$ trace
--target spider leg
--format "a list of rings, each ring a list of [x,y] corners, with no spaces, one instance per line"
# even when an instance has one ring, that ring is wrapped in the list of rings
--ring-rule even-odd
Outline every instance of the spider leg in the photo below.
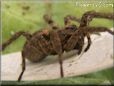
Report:
[[[76,18],[75,16],[67,15],[68,16],[64,17],[64,23],[65,25],[69,25],[71,21],[72,20],[77,22],[80,23],[80,19]]]
[[[47,54],[50,53],[50,47],[48,42],[46,38],[44,38],[44,34],[45,36],[49,36],[48,35],[42,32],[38,32],[40,33],[34,38],[29,41],[29,43],[33,43],[32,44],[31,46],[30,44],[31,48],[35,49],[35,51],[39,52],[39,54],[43,52],[45,55],[49,55]],[[19,76],[18,81],[20,81],[21,80],[25,70],[25,55],[26,57],[24,50],[22,52],[22,71]],[[39,61],[43,59],[42,57]],[[34,53],[33,52],[33,54],[34,54]],[[35,61],[36,61],[36,60],[35,59]]]
[[[62,53],[63,53],[61,41],[59,36],[57,32],[56,31],[52,31],[51,33],[50,31],[50,40],[52,44],[53,49],[58,55],[60,67],[60,71],[61,77],[64,77],[63,69],[63,65],[61,64],[63,64],[62,57]]]
[[[46,34],[42,34],[37,37],[38,41],[37,40],[38,45],[35,46],[39,46],[41,50],[45,55],[49,55],[51,51],[51,49],[50,44],[48,40],[49,40],[48,37],[48,35]],[[46,37],[47,37],[47,38],[46,39]]]
[[[19,76],[18,81],[21,81],[22,77],[26,67],[25,58],[23,55],[23,51],[22,53],[22,71]]]
[[[88,40],[88,44],[84,51],[87,52],[90,47],[91,43],[92,43],[89,33],[86,34]]]
[[[74,32],[70,38],[69,38],[67,42],[63,47],[65,51],[69,51],[75,48],[75,44],[76,45],[78,41],[80,36],[77,34],[82,34],[78,32],[78,30]]]
[[[113,35],[114,35],[114,31],[111,30],[105,27],[86,27],[86,29],[87,29],[89,33],[100,32],[107,32]]]
[[[2,45],[2,50],[3,50],[14,41],[22,35],[25,37],[26,37],[27,41],[28,40],[32,37],[32,35],[26,32],[21,31],[16,33],[11,37],[11,38],[4,43]]]
[[[56,23],[52,20],[51,16],[47,15],[44,15],[43,17],[47,24],[49,24],[49,26],[53,29],[58,29],[59,28]]]
[[[60,70],[61,77],[64,77],[63,67],[62,54],[61,54],[57,57],[59,58]]]
[[[82,51],[84,44],[84,36],[82,35],[80,40],[79,38],[78,44],[79,48],[78,49],[78,55],[80,55]],[[76,46],[77,46],[77,45],[76,44]]]
[[[86,52],[90,47],[90,46],[92,42],[90,36],[90,34],[89,33],[102,32],[108,32],[113,35],[114,35],[114,31],[111,30],[105,27],[87,27],[88,30],[86,30],[90,32],[88,33],[86,35],[88,40],[88,44],[84,51]]]
[[[84,13],[81,19],[80,27],[82,27],[87,26],[90,21],[92,21],[93,18],[104,18],[112,20],[114,19],[114,14],[112,13],[102,13],[93,11],[89,11],[85,13]]]

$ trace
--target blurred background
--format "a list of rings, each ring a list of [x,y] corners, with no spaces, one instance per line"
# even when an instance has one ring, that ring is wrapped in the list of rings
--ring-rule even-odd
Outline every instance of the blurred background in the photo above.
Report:
[[[50,2],[46,0],[42,1],[4,1],[6,0],[2,1],[1,9],[2,15],[2,42],[4,42],[12,36],[15,32],[22,31],[26,31],[31,33],[31,34],[46,27],[47,27],[47,25],[42,18],[44,14],[48,14],[47,13],[52,15],[52,17],[57,24],[61,26],[64,26],[64,17],[69,14],[75,16],[79,18],[81,18],[82,14],[88,11],[94,10],[100,12],[113,12],[113,4],[110,4],[114,1],[112,0],[109,1],[111,2],[102,2],[102,0],[100,4],[100,2],[90,2],[87,0],[88,2],[83,2],[76,0],[78,1],[72,0],[74,1],[52,1]],[[113,72],[114,74],[114,69],[112,68],[89,74],[76,77],[65,78],[63,79],[52,80],[29,82],[22,82],[24,85],[24,83],[35,84],[37,83],[42,84],[82,84],[110,84],[114,83]],[[21,37],[18,39],[5,49],[2,53],[2,54],[6,54],[14,52],[21,51],[25,42],[26,41],[24,37]],[[110,28],[114,27],[113,26],[113,21],[108,20],[104,19],[93,19],[93,20],[90,24],[90,26],[104,26]],[[74,23],[78,26],[79,24],[80,23],[72,22]],[[7,83],[9,83],[8,81]]]

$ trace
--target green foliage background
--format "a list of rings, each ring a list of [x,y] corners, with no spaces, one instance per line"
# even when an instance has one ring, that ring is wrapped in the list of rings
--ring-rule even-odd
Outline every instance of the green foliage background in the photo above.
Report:
[[[33,2],[26,1],[19,2],[15,1],[2,1],[2,10],[1,8],[2,14],[2,42],[4,42],[9,38],[10,38],[13,33],[20,31],[27,31],[31,33],[31,34],[36,31],[39,30],[40,30],[47,26],[42,18],[42,17],[46,12],[46,3],[38,2],[33,1]],[[106,84],[106,83],[110,84],[114,83],[114,79],[112,76],[114,72],[113,68],[111,68],[106,70],[105,70],[81,76],[75,77],[66,78],[54,80],[39,81],[27,82],[23,82],[19,83],[15,82],[13,83],[20,84],[104,84],[102,83]],[[82,6],[77,6],[75,1],[71,3],[66,2],[62,3],[52,3],[52,9],[49,10],[51,10],[53,19],[61,26],[64,26],[64,22],[63,18],[68,14],[76,16],[79,18],[81,18],[82,14],[86,12],[87,11],[94,10],[100,12],[113,12],[113,8],[111,5],[103,6],[97,6],[99,7],[93,6],[84,7]],[[5,54],[13,52],[21,51],[24,43],[25,42],[25,38],[21,37],[18,39],[9,46],[1,53]],[[92,26],[105,26],[111,28],[113,27],[113,22],[105,19],[95,19],[89,24]],[[23,8],[24,6],[28,6],[30,7],[28,10],[24,10]],[[96,3],[90,3],[93,4],[99,4],[98,2]],[[74,23],[78,26],[79,25],[78,23]],[[10,84],[12,84],[9,82],[4,82]],[[112,4],[112,1],[111,2]]]

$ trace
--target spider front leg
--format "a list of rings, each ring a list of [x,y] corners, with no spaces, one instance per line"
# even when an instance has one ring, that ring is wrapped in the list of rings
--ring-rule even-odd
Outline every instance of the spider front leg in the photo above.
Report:
[[[93,18],[104,18],[112,20],[114,19],[114,17],[113,13],[102,13],[93,11],[89,11],[85,13],[84,13],[81,19],[80,27],[86,27],[88,26],[90,21],[92,21]],[[88,50],[91,44],[91,40],[89,34],[86,35],[88,40],[88,44],[85,50],[85,52]],[[106,30],[103,29],[101,30],[105,31],[105,30],[111,33],[113,33],[111,31],[104,29]],[[81,29],[82,28],[80,28],[80,29]],[[100,31],[100,30],[99,29],[99,31]]]
[[[60,71],[61,77],[64,77],[63,68],[62,54],[63,52],[61,41],[59,36],[57,32],[56,31],[52,31],[51,33],[50,31],[50,39],[53,49],[58,55],[59,62],[60,66]]]
[[[14,41],[22,35],[28,40],[32,37],[32,35],[26,32],[22,31],[15,33],[11,38],[4,43],[2,45],[2,50],[3,50]]]
[[[112,13],[104,13],[92,11],[87,11],[89,12],[84,13],[81,19],[80,27],[83,27],[88,25],[90,21],[92,21],[93,18],[103,18],[107,19],[112,20],[114,19],[114,14]]]
[[[114,35],[114,31],[111,30],[105,27],[86,27],[85,30],[86,28],[89,33],[102,32],[107,32],[113,35]]]
[[[92,42],[90,36],[91,33],[100,32],[108,32],[113,35],[114,35],[114,31],[111,30],[105,27],[86,27],[86,28],[88,32],[87,34],[86,32],[86,36],[88,40],[88,44],[84,51],[87,52],[88,48],[89,49]],[[90,33],[90,34],[89,35],[89,33]]]
[[[89,32],[88,34],[87,32],[86,36],[88,40],[88,44],[84,51],[87,52],[90,47],[90,46],[92,42],[90,36]]]

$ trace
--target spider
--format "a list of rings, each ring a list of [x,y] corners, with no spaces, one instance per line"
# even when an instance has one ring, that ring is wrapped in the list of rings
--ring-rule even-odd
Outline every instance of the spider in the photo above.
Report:
[[[114,19],[114,15],[111,13],[104,13],[92,11],[89,11],[83,14],[81,19],[79,19],[73,16],[69,15],[68,14],[65,18],[64,16],[64,22],[65,26],[64,27],[60,27],[52,20],[51,16],[47,15],[44,15],[43,17],[46,22],[50,26],[51,30],[47,30],[47,29],[34,32],[36,33],[31,34],[27,32],[21,31],[16,33],[8,40],[2,44],[2,50],[3,50],[14,41],[22,35],[23,36],[26,38],[26,42],[23,47],[22,54],[22,71],[19,76],[18,80],[19,82],[22,78],[22,76],[26,68],[26,63],[25,59],[27,59],[33,62],[39,62],[41,61],[49,55],[58,55],[59,62],[60,66],[60,73],[61,77],[64,77],[63,67],[62,64],[63,64],[62,55],[64,52],[68,52],[72,50],[78,50],[78,56],[82,51],[82,49],[84,45],[84,38],[87,37],[88,43],[84,51],[85,52],[87,52],[90,47],[92,42],[91,41],[90,34],[97,32],[104,32],[106,31],[113,35],[114,35],[114,32],[105,27],[90,27],[89,24],[92,20],[94,18],[105,18],[111,20],[113,20]],[[77,25],[71,24],[71,21],[75,21],[80,23],[80,25],[79,27],[75,26]]]

